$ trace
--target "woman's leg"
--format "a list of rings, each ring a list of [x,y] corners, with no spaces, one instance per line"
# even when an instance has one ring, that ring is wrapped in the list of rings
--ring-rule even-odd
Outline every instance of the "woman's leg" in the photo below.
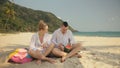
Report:
[[[42,55],[41,60],[43,60],[47,61],[51,63],[55,63],[56,61],[54,59],[46,57],[47,56]]]
[[[45,60],[51,63],[55,63],[55,60],[50,58],[48,58],[42,54],[41,54],[39,50],[33,51],[35,50],[30,50],[29,53],[31,56],[37,59],[37,64],[41,63],[41,60]]]
[[[30,51],[28,53],[33,57],[37,59],[40,59],[42,54],[41,54],[39,50],[34,50],[36,51],[32,50],[28,50]]]
[[[45,52],[42,54],[45,56],[49,55],[53,48],[54,48],[54,44],[50,44],[47,48]]]

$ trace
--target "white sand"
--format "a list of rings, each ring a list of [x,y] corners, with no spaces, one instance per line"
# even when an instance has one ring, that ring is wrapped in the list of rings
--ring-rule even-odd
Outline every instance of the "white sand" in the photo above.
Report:
[[[37,65],[36,66],[35,61],[29,62],[31,63],[21,64],[17,64],[3,63],[4,61],[5,56],[7,56],[7,52],[13,50],[17,48],[29,47],[29,43],[32,35],[34,34],[32,33],[18,33],[14,34],[0,34],[0,68],[120,68],[120,37],[116,38],[118,37],[89,37],[79,36],[75,36],[75,40],[78,42],[81,42],[83,47],[81,52],[80,53],[82,56],[82,58],[79,58],[79,59],[75,57],[67,59],[64,63],[60,63],[59,58],[57,60],[56,58],[57,62],[58,63],[52,64],[51,64],[47,62],[46,61],[39,65]]]

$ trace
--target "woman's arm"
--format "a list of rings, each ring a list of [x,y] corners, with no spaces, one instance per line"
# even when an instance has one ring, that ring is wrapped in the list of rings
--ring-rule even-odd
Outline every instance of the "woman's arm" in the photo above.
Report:
[[[36,50],[35,44],[36,38],[34,34],[31,39],[30,45],[30,49]]]

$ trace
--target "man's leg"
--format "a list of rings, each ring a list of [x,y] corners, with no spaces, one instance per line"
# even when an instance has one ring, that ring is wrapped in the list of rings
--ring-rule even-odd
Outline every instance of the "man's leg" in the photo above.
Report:
[[[81,48],[81,44],[79,43],[75,44],[71,47],[73,47],[71,52],[66,55],[67,56],[62,57],[61,61],[63,62],[68,58],[76,54],[77,52],[78,54],[78,50],[79,52]]]
[[[52,51],[53,54],[58,57],[63,57],[67,55],[68,54],[64,52],[57,48],[54,48]]]

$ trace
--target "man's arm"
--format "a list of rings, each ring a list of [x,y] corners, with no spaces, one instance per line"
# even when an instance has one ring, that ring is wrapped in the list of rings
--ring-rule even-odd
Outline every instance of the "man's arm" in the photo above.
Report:
[[[74,44],[75,44],[75,40],[72,32],[70,30],[69,34],[70,32],[69,36],[70,34],[69,38],[70,36],[70,41],[71,45]]]
[[[55,31],[52,36],[52,37],[51,41],[56,45],[58,45],[57,40],[57,35],[56,31]]]

